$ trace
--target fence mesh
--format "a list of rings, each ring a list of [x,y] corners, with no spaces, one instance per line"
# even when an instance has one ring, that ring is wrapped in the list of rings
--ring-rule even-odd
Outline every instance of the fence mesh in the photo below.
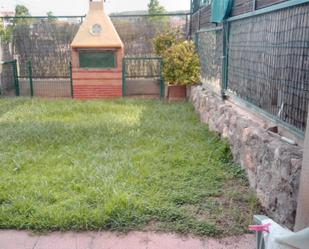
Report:
[[[163,97],[164,93],[163,83],[163,79],[161,74],[162,64],[162,59],[157,57],[140,58],[136,57],[131,57],[124,60],[124,93],[125,96],[137,96],[141,95],[145,97]]]
[[[186,38],[189,33],[189,26],[190,22],[189,15],[183,14],[179,15],[175,14],[170,15],[156,16],[111,16],[111,19],[124,44],[125,52],[125,57],[151,57],[156,56],[153,47],[153,40],[160,33],[172,30],[178,30],[181,38]],[[160,70],[158,60],[128,60],[126,65],[127,65],[126,71],[129,77],[139,77],[150,78],[156,75],[159,75]]]
[[[158,58],[151,58],[153,57],[145,58],[135,58],[135,60],[133,56],[133,58],[129,59],[131,58],[126,59],[125,67],[126,77],[128,78],[135,79],[142,78],[146,79],[147,78],[160,79],[161,75],[161,60]]]
[[[28,63],[31,62],[31,72],[33,79],[33,91],[35,96],[62,97],[67,97],[71,96],[69,74],[70,76],[69,65],[71,58],[70,45],[80,26],[84,18],[84,17],[71,17],[10,18],[2,18],[2,21],[5,25],[5,32],[1,33],[0,48],[0,60],[5,61],[17,59],[21,90],[21,95],[29,96],[30,92],[29,79],[29,70]],[[152,43],[153,39],[160,33],[172,29],[179,30],[180,34],[184,37],[188,36],[190,22],[188,14],[183,13],[157,16],[140,15],[110,16],[125,46],[125,56],[144,57],[153,56],[154,54]],[[156,61],[146,62],[135,62],[129,63],[127,71],[131,75],[143,74],[147,77],[151,77],[158,71]]]
[[[69,19],[71,20],[63,19],[31,19],[27,20],[21,19],[23,23],[19,25],[17,25],[14,31],[13,38],[14,51],[18,56],[19,65],[26,65],[27,62],[31,61],[32,65],[33,75],[35,78],[68,77],[69,73],[69,69],[68,67],[70,60],[70,44],[76,33],[80,25],[80,19]],[[24,66],[20,68],[20,75],[23,76],[27,74]],[[24,22],[28,21],[28,23],[24,23]]]
[[[201,78],[203,83],[211,88],[218,93],[221,91],[221,79],[222,65],[223,47],[223,43],[222,30],[216,30],[214,31],[204,32],[198,33],[197,42],[198,54],[200,59],[201,67]]]
[[[228,83],[228,89],[241,98],[276,116],[283,121],[303,131],[305,130],[308,110],[309,96],[309,5],[305,5],[282,10],[254,17],[236,21],[230,22],[229,52]]]
[[[15,79],[13,63],[3,63],[5,64],[0,64],[0,73],[1,71],[0,78],[0,95],[10,96],[14,96],[16,92],[15,85]]]
[[[193,13],[197,11],[201,8],[203,7],[211,4],[212,0],[191,0],[191,5],[192,11]]]
[[[126,56],[150,56],[154,55],[154,52],[152,43],[154,38],[159,34],[166,31],[171,30],[179,30],[180,34],[185,38],[188,34],[189,30],[189,15],[184,14],[176,15],[178,14],[172,15],[156,16],[111,16],[111,19],[124,44]]]
[[[14,58],[17,62],[19,75],[20,91],[21,96],[30,96],[30,95],[46,97],[71,97],[70,71],[69,66],[71,56],[70,45],[82,21],[82,17],[78,18],[51,18],[6,18],[7,27],[6,35],[1,37],[2,60],[6,60]],[[31,94],[30,77],[32,78],[33,90]]]

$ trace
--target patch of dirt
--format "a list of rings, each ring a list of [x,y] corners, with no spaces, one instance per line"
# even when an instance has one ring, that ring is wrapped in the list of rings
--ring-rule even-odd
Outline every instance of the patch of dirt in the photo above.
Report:
[[[152,220],[149,222],[148,223],[143,229],[143,231],[156,231],[157,229],[157,222],[153,220]]]
[[[197,204],[188,204],[181,206],[199,221],[208,221],[216,224],[216,226],[226,232],[228,234],[231,230],[235,234],[241,234],[246,231],[247,227],[251,222],[254,214],[261,212],[259,205],[254,198],[253,194],[244,181],[232,179],[227,181],[221,190],[221,195],[212,196],[206,198]]]

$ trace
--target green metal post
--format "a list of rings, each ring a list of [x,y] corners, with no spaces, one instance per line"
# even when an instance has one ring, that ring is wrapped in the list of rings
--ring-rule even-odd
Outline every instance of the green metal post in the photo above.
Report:
[[[122,65],[122,93],[123,97],[126,97],[126,58],[123,58]]]
[[[193,0],[191,0],[190,3],[190,18],[189,23],[190,21],[189,26],[189,37],[192,38],[192,21],[193,17],[192,19],[193,15]]]
[[[197,31],[194,36],[194,42],[196,49],[196,53],[198,53],[199,45],[199,34]]]
[[[225,93],[228,87],[228,61],[229,43],[229,24],[228,22],[224,22],[223,27],[223,53],[222,72],[222,78],[221,89],[221,93],[223,100],[226,96],[226,93]]]
[[[69,65],[70,77],[70,81],[71,93],[71,97],[74,98],[74,95],[73,82],[72,67],[72,62],[70,62]]]
[[[18,75],[17,64],[17,60],[14,60],[12,65],[13,65],[14,82],[15,86],[15,92],[16,96],[20,96],[19,81]]]
[[[256,0],[253,0],[253,6],[252,10],[255,11],[256,9]]]
[[[185,28],[186,32],[189,32],[186,34],[190,34],[190,29],[188,27],[189,20],[188,19],[188,15],[186,15],[186,21]],[[187,36],[187,38],[188,38],[188,37]]]
[[[29,78],[30,90],[30,94],[32,98],[34,95],[33,83],[32,72],[32,64],[30,60],[28,63],[28,74]]]
[[[160,97],[161,99],[164,98],[165,92],[165,88],[163,74],[163,61],[164,60],[160,59]]]

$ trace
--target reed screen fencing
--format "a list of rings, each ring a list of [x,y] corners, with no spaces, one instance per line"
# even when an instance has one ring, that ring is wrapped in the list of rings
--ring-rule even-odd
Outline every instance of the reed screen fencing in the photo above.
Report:
[[[0,61],[10,61],[16,59],[20,84],[20,93],[23,97],[32,95],[29,78],[32,78],[33,90],[33,96],[64,97],[71,97],[70,82],[70,70],[71,52],[70,45],[85,17],[84,16],[64,17],[56,16],[54,17],[4,17],[0,18],[1,23],[5,23],[5,32],[0,34]],[[185,38],[189,35],[190,23],[190,15],[186,13],[170,13],[172,14],[150,15],[143,14],[139,15],[113,15],[110,17],[116,28],[124,44],[125,52],[125,57],[154,57],[154,52],[152,44],[154,38],[161,33],[169,30],[178,30],[181,35]],[[147,78],[157,74],[157,62],[152,62],[155,64],[144,63],[140,63],[136,65],[131,64],[127,70],[130,75],[138,74],[143,75]]]
[[[149,55],[150,57],[155,55],[153,47],[153,39],[160,33],[172,30],[178,30],[180,34],[185,39],[189,34],[190,15],[183,13],[175,14],[149,15],[111,15],[111,19],[124,44],[125,50],[125,54],[127,57],[138,56],[144,57]]]
[[[308,110],[309,96],[309,6],[299,6],[283,10],[236,21],[230,23],[230,30],[228,48],[228,90],[236,95],[302,131],[305,131]]]
[[[222,74],[223,47],[223,33],[221,27],[220,29],[197,33],[196,37],[197,41],[197,48],[200,60],[201,68],[201,80],[219,94],[221,90]]]
[[[254,111],[269,118],[274,122],[284,126],[296,134],[304,137],[308,112],[309,96],[309,1],[291,1],[242,15],[229,18],[225,20],[221,32],[219,27],[212,27],[208,29],[202,29],[196,32],[198,52],[201,61],[202,71],[202,82],[218,93],[219,80],[221,93],[243,103]],[[210,14],[201,18],[205,20],[210,20]]]

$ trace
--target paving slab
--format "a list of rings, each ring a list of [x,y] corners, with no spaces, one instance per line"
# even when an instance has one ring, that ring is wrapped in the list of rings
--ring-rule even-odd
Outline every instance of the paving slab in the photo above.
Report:
[[[202,238],[165,233],[147,232],[131,232],[127,234],[120,234],[109,232],[82,232],[84,233],[68,232],[64,233],[56,232],[44,235],[35,235],[25,231],[5,230],[0,230],[0,249],[255,249],[255,235],[246,235],[230,237],[222,239],[206,238]]]
[[[27,249],[33,249],[37,242],[38,242],[39,238],[38,236],[31,235],[30,233],[13,231],[11,230],[0,230],[0,249],[14,249],[18,248]]]

